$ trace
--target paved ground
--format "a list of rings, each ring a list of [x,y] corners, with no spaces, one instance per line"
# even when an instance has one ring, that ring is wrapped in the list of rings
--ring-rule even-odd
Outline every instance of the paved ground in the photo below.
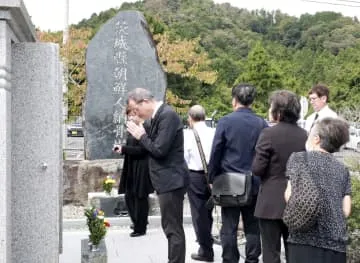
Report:
[[[105,240],[108,253],[108,263],[163,263],[167,262],[167,242],[161,228],[150,228],[145,236],[134,238],[129,237],[130,229],[125,227],[118,229],[110,229]],[[88,234],[86,231],[72,231],[74,232],[65,231],[63,237],[64,242],[63,247],[63,253],[60,257],[60,263],[81,263],[81,239],[87,238]],[[186,263],[199,262],[191,260],[190,255],[198,249],[197,244],[195,241],[195,236],[191,225],[185,225],[184,229],[185,229],[187,245],[186,259]],[[217,245],[214,245],[215,255],[215,262],[221,262],[221,247]],[[240,247],[241,254],[244,255],[243,246]],[[244,262],[242,258],[240,263]]]

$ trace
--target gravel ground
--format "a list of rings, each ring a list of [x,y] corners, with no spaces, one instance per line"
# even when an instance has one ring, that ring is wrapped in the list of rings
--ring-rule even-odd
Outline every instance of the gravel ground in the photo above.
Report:
[[[78,219],[85,218],[84,213],[84,211],[85,207],[83,206],[65,205],[63,207],[63,219]]]

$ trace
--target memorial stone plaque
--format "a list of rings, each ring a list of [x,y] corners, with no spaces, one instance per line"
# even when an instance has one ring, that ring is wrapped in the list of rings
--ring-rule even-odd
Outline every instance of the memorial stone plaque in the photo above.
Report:
[[[86,56],[86,71],[88,83],[83,113],[84,117],[85,155],[88,160],[116,158],[116,154],[111,151],[114,144],[124,144],[126,139],[125,116],[126,101],[128,92],[140,87],[149,89],[157,100],[163,100],[165,96],[166,82],[166,76],[159,62],[155,45],[143,14],[136,11],[120,11],[116,16],[103,25],[88,45]]]

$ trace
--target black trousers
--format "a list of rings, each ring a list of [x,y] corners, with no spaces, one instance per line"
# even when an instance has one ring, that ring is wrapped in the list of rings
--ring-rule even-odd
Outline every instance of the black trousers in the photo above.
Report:
[[[305,245],[295,244],[288,244],[289,254],[289,258],[288,263],[312,263],[310,262],[317,263],[346,263],[346,252],[339,252],[327,249]]]
[[[288,263],[288,258],[287,239],[289,235],[288,229],[284,223],[281,219],[276,220],[266,219],[259,219],[259,223],[262,243],[263,261],[265,263],[281,263],[280,257],[281,251],[281,237],[283,237],[284,244],[286,257]]]
[[[190,171],[190,184],[187,190],[190,205],[192,220],[197,240],[200,246],[198,253],[202,255],[211,257],[214,255],[213,248],[213,239],[211,234],[213,221],[212,210],[207,209],[206,204],[211,194],[206,181],[205,176],[203,172],[196,172]]]
[[[261,252],[261,247],[260,234],[258,220],[254,215],[254,213],[256,202],[256,198],[255,196],[251,204],[247,206],[237,207],[222,207],[221,212],[222,217],[221,240],[223,251],[222,255],[223,263],[238,263],[240,256],[237,244],[237,235],[240,213],[242,218],[246,241],[245,251],[246,255],[245,263],[258,263]]]
[[[130,218],[134,225],[134,232],[141,233],[145,233],[146,231],[147,226],[148,222],[148,216],[149,208],[148,197],[140,198],[135,195],[131,193],[126,193],[125,196],[125,200],[128,210]]]
[[[185,263],[185,255],[186,251],[185,242],[185,235],[183,227],[183,204],[185,191],[185,188],[181,188],[165,193],[159,194],[158,197],[160,207],[161,217],[161,222],[163,230],[168,240],[168,257],[169,263]]]

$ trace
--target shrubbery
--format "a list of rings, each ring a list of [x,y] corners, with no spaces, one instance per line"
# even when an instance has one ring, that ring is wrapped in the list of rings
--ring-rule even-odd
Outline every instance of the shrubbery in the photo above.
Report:
[[[348,219],[348,230],[350,241],[348,248],[348,254],[347,259],[348,257],[347,263],[360,263],[360,177],[357,175],[360,171],[360,163],[358,159],[359,158],[355,158],[350,160],[346,161],[346,163],[354,174],[352,177],[352,211],[350,216]]]
[[[352,177],[352,210],[351,215],[348,220],[348,229],[350,241],[348,248],[348,263],[360,263],[360,179],[356,177]]]

